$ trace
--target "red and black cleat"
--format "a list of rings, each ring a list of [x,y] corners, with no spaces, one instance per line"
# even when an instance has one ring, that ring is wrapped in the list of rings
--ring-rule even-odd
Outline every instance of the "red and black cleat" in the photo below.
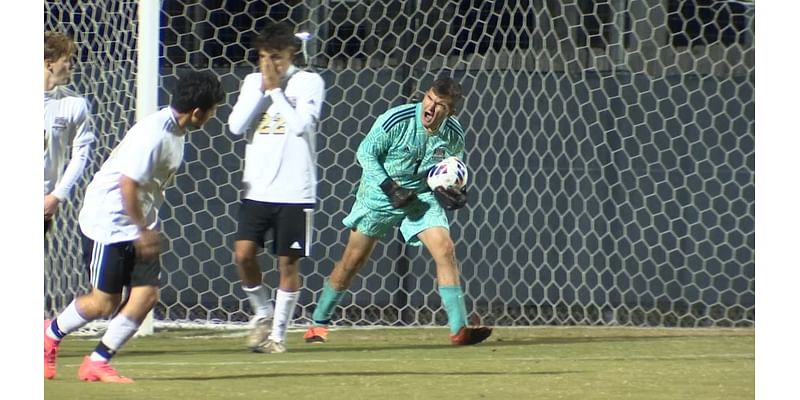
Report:
[[[472,328],[464,326],[454,335],[450,335],[450,340],[453,345],[472,345],[480,343],[487,339],[492,334],[492,328],[488,327],[474,327]]]

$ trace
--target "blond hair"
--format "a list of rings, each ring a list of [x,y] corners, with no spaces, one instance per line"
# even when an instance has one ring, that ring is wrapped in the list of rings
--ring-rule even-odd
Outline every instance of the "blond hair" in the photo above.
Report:
[[[64,56],[72,56],[76,50],[76,46],[71,37],[59,32],[55,32],[49,31],[44,33],[44,61],[54,61]]]

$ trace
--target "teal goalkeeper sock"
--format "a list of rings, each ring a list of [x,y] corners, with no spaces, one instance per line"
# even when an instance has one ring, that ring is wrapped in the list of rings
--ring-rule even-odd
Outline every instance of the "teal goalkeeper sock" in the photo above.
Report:
[[[329,279],[325,279],[323,290],[316,308],[312,316],[313,322],[317,325],[328,325],[332,316],[334,310],[341,300],[347,290],[337,291],[330,285]]]
[[[466,325],[466,308],[463,293],[460,286],[439,286],[439,292],[447,314],[451,334],[457,334],[460,328]]]

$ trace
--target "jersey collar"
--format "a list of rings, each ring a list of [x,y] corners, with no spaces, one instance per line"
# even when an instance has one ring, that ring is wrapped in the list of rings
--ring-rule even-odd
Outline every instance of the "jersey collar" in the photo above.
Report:
[[[185,129],[181,129],[178,123],[176,116],[177,112],[173,108],[168,106],[167,109],[168,109],[169,117],[167,123],[167,130],[171,133],[175,135],[182,136],[186,131]]]

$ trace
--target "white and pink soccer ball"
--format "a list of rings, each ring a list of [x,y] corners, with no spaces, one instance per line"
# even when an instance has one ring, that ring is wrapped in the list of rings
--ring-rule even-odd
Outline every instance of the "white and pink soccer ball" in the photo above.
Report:
[[[455,156],[451,156],[438,163],[428,171],[427,184],[433,190],[440,186],[446,188],[461,189],[466,186],[468,179],[468,173],[467,168],[464,162]]]

